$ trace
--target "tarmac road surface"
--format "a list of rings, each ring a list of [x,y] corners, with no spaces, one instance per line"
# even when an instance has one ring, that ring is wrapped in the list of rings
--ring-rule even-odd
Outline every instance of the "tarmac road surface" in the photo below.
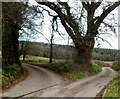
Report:
[[[25,64],[23,65],[28,69],[30,74],[29,74],[28,78],[20,83],[13,87],[9,90],[3,94],[3,96],[14,97],[49,97],[94,97],[99,93],[102,88],[110,82],[117,73],[114,70],[109,67],[103,67],[101,72],[99,74],[92,76],[81,79],[74,81],[68,81],[70,80],[65,81],[58,75],[54,73],[43,68],[31,65]]]
[[[56,75],[56,74],[45,69],[40,67],[26,64],[22,64],[27,70],[28,68],[29,74],[29,75],[26,80],[25,80],[14,86],[5,92],[3,92],[3,97],[15,97],[25,94],[41,89],[52,86],[58,84],[62,81],[63,81],[61,77],[58,75]]]

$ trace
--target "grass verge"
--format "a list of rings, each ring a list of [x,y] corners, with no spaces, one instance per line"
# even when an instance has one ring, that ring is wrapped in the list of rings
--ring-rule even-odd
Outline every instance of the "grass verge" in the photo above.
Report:
[[[120,90],[120,74],[119,76],[117,75],[106,87],[107,89],[104,95],[104,97],[116,98],[120,97],[120,93],[119,88]]]
[[[104,97],[116,98],[120,97],[120,76],[118,73],[118,75],[114,77],[114,78],[106,87],[107,90],[106,91]],[[118,72],[120,72],[120,66],[114,65],[112,66],[111,67],[111,68]]]
[[[1,76],[2,80],[2,87],[3,91],[8,89],[14,85],[25,79],[28,75],[28,71],[24,68],[23,69],[23,73],[22,73],[20,68],[17,66],[5,66],[7,67],[3,68],[2,73],[2,78]]]

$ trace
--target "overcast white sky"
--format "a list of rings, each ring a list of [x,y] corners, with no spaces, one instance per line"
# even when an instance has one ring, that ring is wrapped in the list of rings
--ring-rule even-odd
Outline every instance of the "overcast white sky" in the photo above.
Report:
[[[107,39],[106,40],[110,42],[112,46],[112,48],[108,43],[104,42],[101,42],[101,45],[99,47],[102,48],[119,49],[118,48],[118,37],[116,36],[117,37],[114,36],[110,38],[104,35],[105,36],[101,36]],[[68,38],[67,40],[68,36],[67,33],[65,31],[64,27],[60,27],[63,33],[65,33],[65,35],[64,37],[63,35],[64,39],[59,36],[59,34],[55,33],[55,38],[54,43],[57,44],[65,44],[65,46],[68,42]],[[46,24],[45,25],[46,28],[43,28],[43,32],[47,39],[48,38],[50,41],[50,31],[49,28],[50,30],[49,25],[46,25],[49,24],[49,20],[48,22],[49,18],[49,17],[46,16],[46,21],[44,22],[48,23]],[[43,42],[48,43],[48,41],[41,35],[39,35],[39,39],[38,37],[35,41],[39,42]],[[112,12],[115,13],[117,16],[118,18],[118,10],[117,9],[114,11]],[[34,0],[28,0],[32,3],[30,4],[35,4]],[[97,43],[96,41],[95,47],[98,47],[97,44]]]

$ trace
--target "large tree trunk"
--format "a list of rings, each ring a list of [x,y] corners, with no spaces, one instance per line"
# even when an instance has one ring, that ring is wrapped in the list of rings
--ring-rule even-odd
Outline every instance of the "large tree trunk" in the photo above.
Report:
[[[4,29],[2,37],[2,62],[3,66],[14,65],[20,65],[19,57],[18,48],[18,43],[19,45],[18,40],[19,35],[18,31],[20,28],[17,23],[12,23],[14,22],[10,20],[7,24],[4,24]]]
[[[92,57],[92,53],[94,45],[94,39],[89,40],[91,41],[85,41],[87,42],[82,44],[80,39],[79,42],[74,42],[75,44],[76,50],[76,54],[74,58],[74,62],[72,66],[74,68],[70,68],[73,72],[76,71],[74,72],[78,71],[76,72],[88,71],[92,71],[92,62],[91,61]]]
[[[77,48],[77,55],[75,57],[74,62],[80,66],[79,69],[81,69],[81,71],[91,71],[92,69],[91,56],[92,58],[92,49],[86,48],[83,50],[84,49],[80,49],[78,50]]]

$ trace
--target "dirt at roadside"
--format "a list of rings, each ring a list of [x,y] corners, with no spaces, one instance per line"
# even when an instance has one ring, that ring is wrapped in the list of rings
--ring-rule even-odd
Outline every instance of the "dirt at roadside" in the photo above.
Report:
[[[2,85],[2,90],[3,92],[6,91],[13,86],[26,79],[27,78],[29,73],[27,69],[23,67],[23,72],[25,72],[21,75],[22,76],[16,79],[12,79],[12,81],[8,82],[10,83],[6,85]]]

